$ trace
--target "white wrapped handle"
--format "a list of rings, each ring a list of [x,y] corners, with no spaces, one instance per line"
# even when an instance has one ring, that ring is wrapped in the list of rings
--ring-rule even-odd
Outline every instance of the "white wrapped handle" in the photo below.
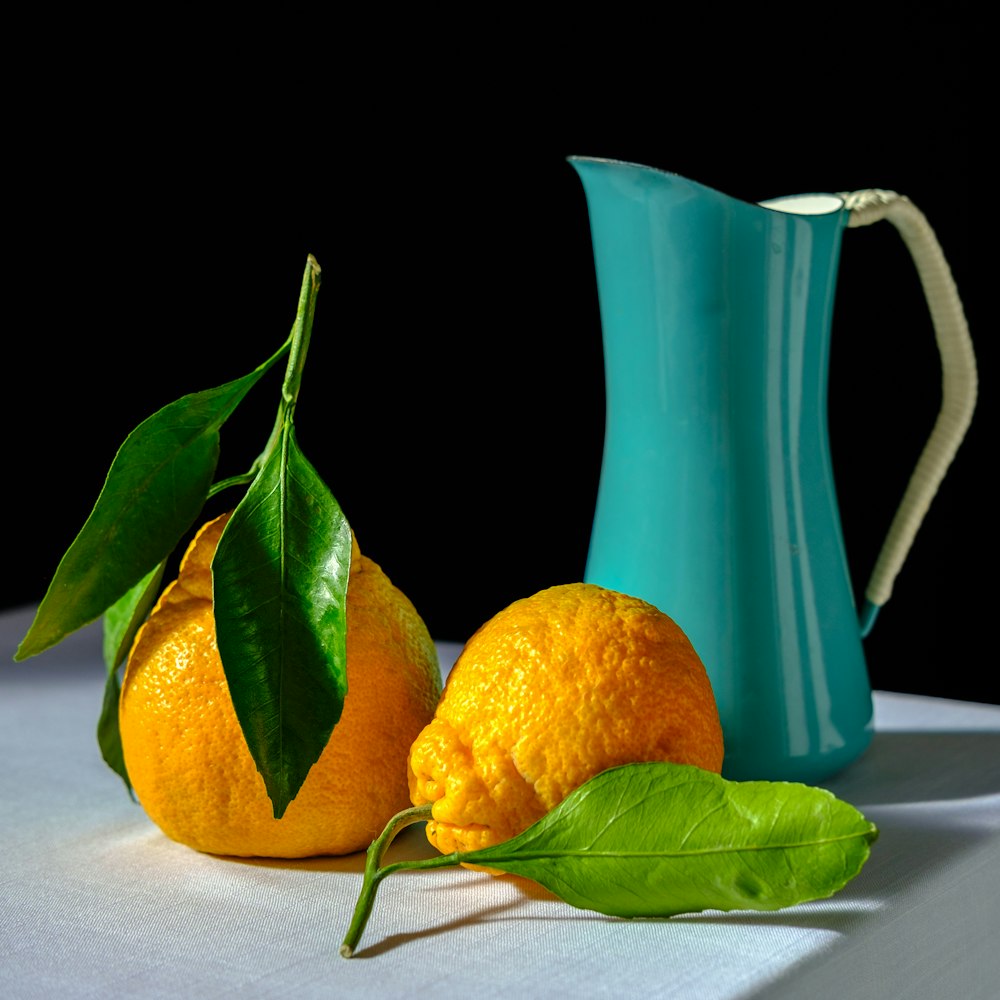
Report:
[[[919,459],[884,542],[865,592],[867,606],[862,614],[862,635],[869,631],[879,608],[889,599],[895,581],[930,504],[970,424],[976,401],[978,383],[976,362],[964,310],[948,264],[935,235],[925,217],[909,199],[894,192],[872,189],[841,195],[850,214],[848,227],[858,227],[886,219],[896,227],[910,252],[918,272],[930,312],[942,364],[942,401],[936,423]]]

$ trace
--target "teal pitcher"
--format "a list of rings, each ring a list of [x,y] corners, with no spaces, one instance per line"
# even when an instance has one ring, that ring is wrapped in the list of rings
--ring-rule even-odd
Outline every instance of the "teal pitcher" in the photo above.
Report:
[[[872,696],[861,640],[887,597],[921,519],[969,423],[976,395],[976,366],[960,300],[932,230],[910,200],[887,191],[792,196],[757,204],[742,202],[671,173],[634,164],[571,156],[583,185],[590,222],[605,360],[606,420],[604,451],[585,580],[650,600],[682,626],[706,665],[716,695],[725,737],[725,776],[732,778],[821,782],[862,755],[872,736]],[[884,218],[895,224],[921,276],[941,354],[944,390],[941,412],[890,530],[858,616],[838,515],[827,429],[827,385],[832,309],[843,230]]]

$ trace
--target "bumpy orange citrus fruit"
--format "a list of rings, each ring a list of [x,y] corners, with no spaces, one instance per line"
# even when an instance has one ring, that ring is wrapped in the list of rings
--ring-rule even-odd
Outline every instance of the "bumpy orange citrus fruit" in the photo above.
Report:
[[[723,740],[714,695],[703,664],[680,627],[668,616],[643,600],[581,582],[553,587],[514,603],[493,617],[472,636],[453,667],[434,718],[414,741],[409,758],[410,795],[415,806],[432,802],[432,819],[426,826],[427,839],[443,853],[483,848],[506,840],[530,826],[581,784],[607,768],[628,763],[666,761],[693,765],[719,773],[723,758]]]
[[[187,550],[176,581],[168,586],[137,636],[124,675],[119,714],[126,766],[137,797],[151,819],[170,837],[197,850],[222,855],[288,857],[347,853],[367,848],[391,816],[409,805],[405,763],[411,741],[431,718],[442,688],[437,653],[426,627],[413,606],[376,564],[353,549],[347,600],[347,691],[343,713],[326,747],[280,821],[273,818],[271,804],[244,739],[232,705],[216,645],[212,600],[211,562],[227,515],[205,524]]]

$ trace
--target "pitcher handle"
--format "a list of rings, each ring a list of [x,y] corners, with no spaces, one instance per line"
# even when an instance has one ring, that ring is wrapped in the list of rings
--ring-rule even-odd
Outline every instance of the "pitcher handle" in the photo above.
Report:
[[[930,312],[942,365],[942,400],[937,420],[915,468],[881,550],[865,592],[866,603],[859,616],[862,636],[868,636],[881,606],[885,604],[923,518],[969,426],[976,401],[978,383],[975,357],[964,311],[952,274],[936,237],[924,215],[908,198],[891,191],[871,189],[841,195],[850,213],[848,227],[856,227],[887,219],[897,228],[914,261]]]

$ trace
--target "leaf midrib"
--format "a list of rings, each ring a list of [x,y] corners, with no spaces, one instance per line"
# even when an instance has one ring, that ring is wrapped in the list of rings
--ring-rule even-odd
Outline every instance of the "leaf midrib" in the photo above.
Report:
[[[519,851],[503,856],[490,855],[480,852],[470,852],[463,856],[463,860],[481,857],[484,863],[498,863],[506,861],[539,860],[568,857],[590,860],[612,858],[649,859],[678,858],[754,852],[794,850],[827,845],[858,839],[867,839],[871,834],[870,830],[817,839],[762,845],[754,844],[687,850],[639,851],[630,850],[606,851],[587,849],[564,849]]]

